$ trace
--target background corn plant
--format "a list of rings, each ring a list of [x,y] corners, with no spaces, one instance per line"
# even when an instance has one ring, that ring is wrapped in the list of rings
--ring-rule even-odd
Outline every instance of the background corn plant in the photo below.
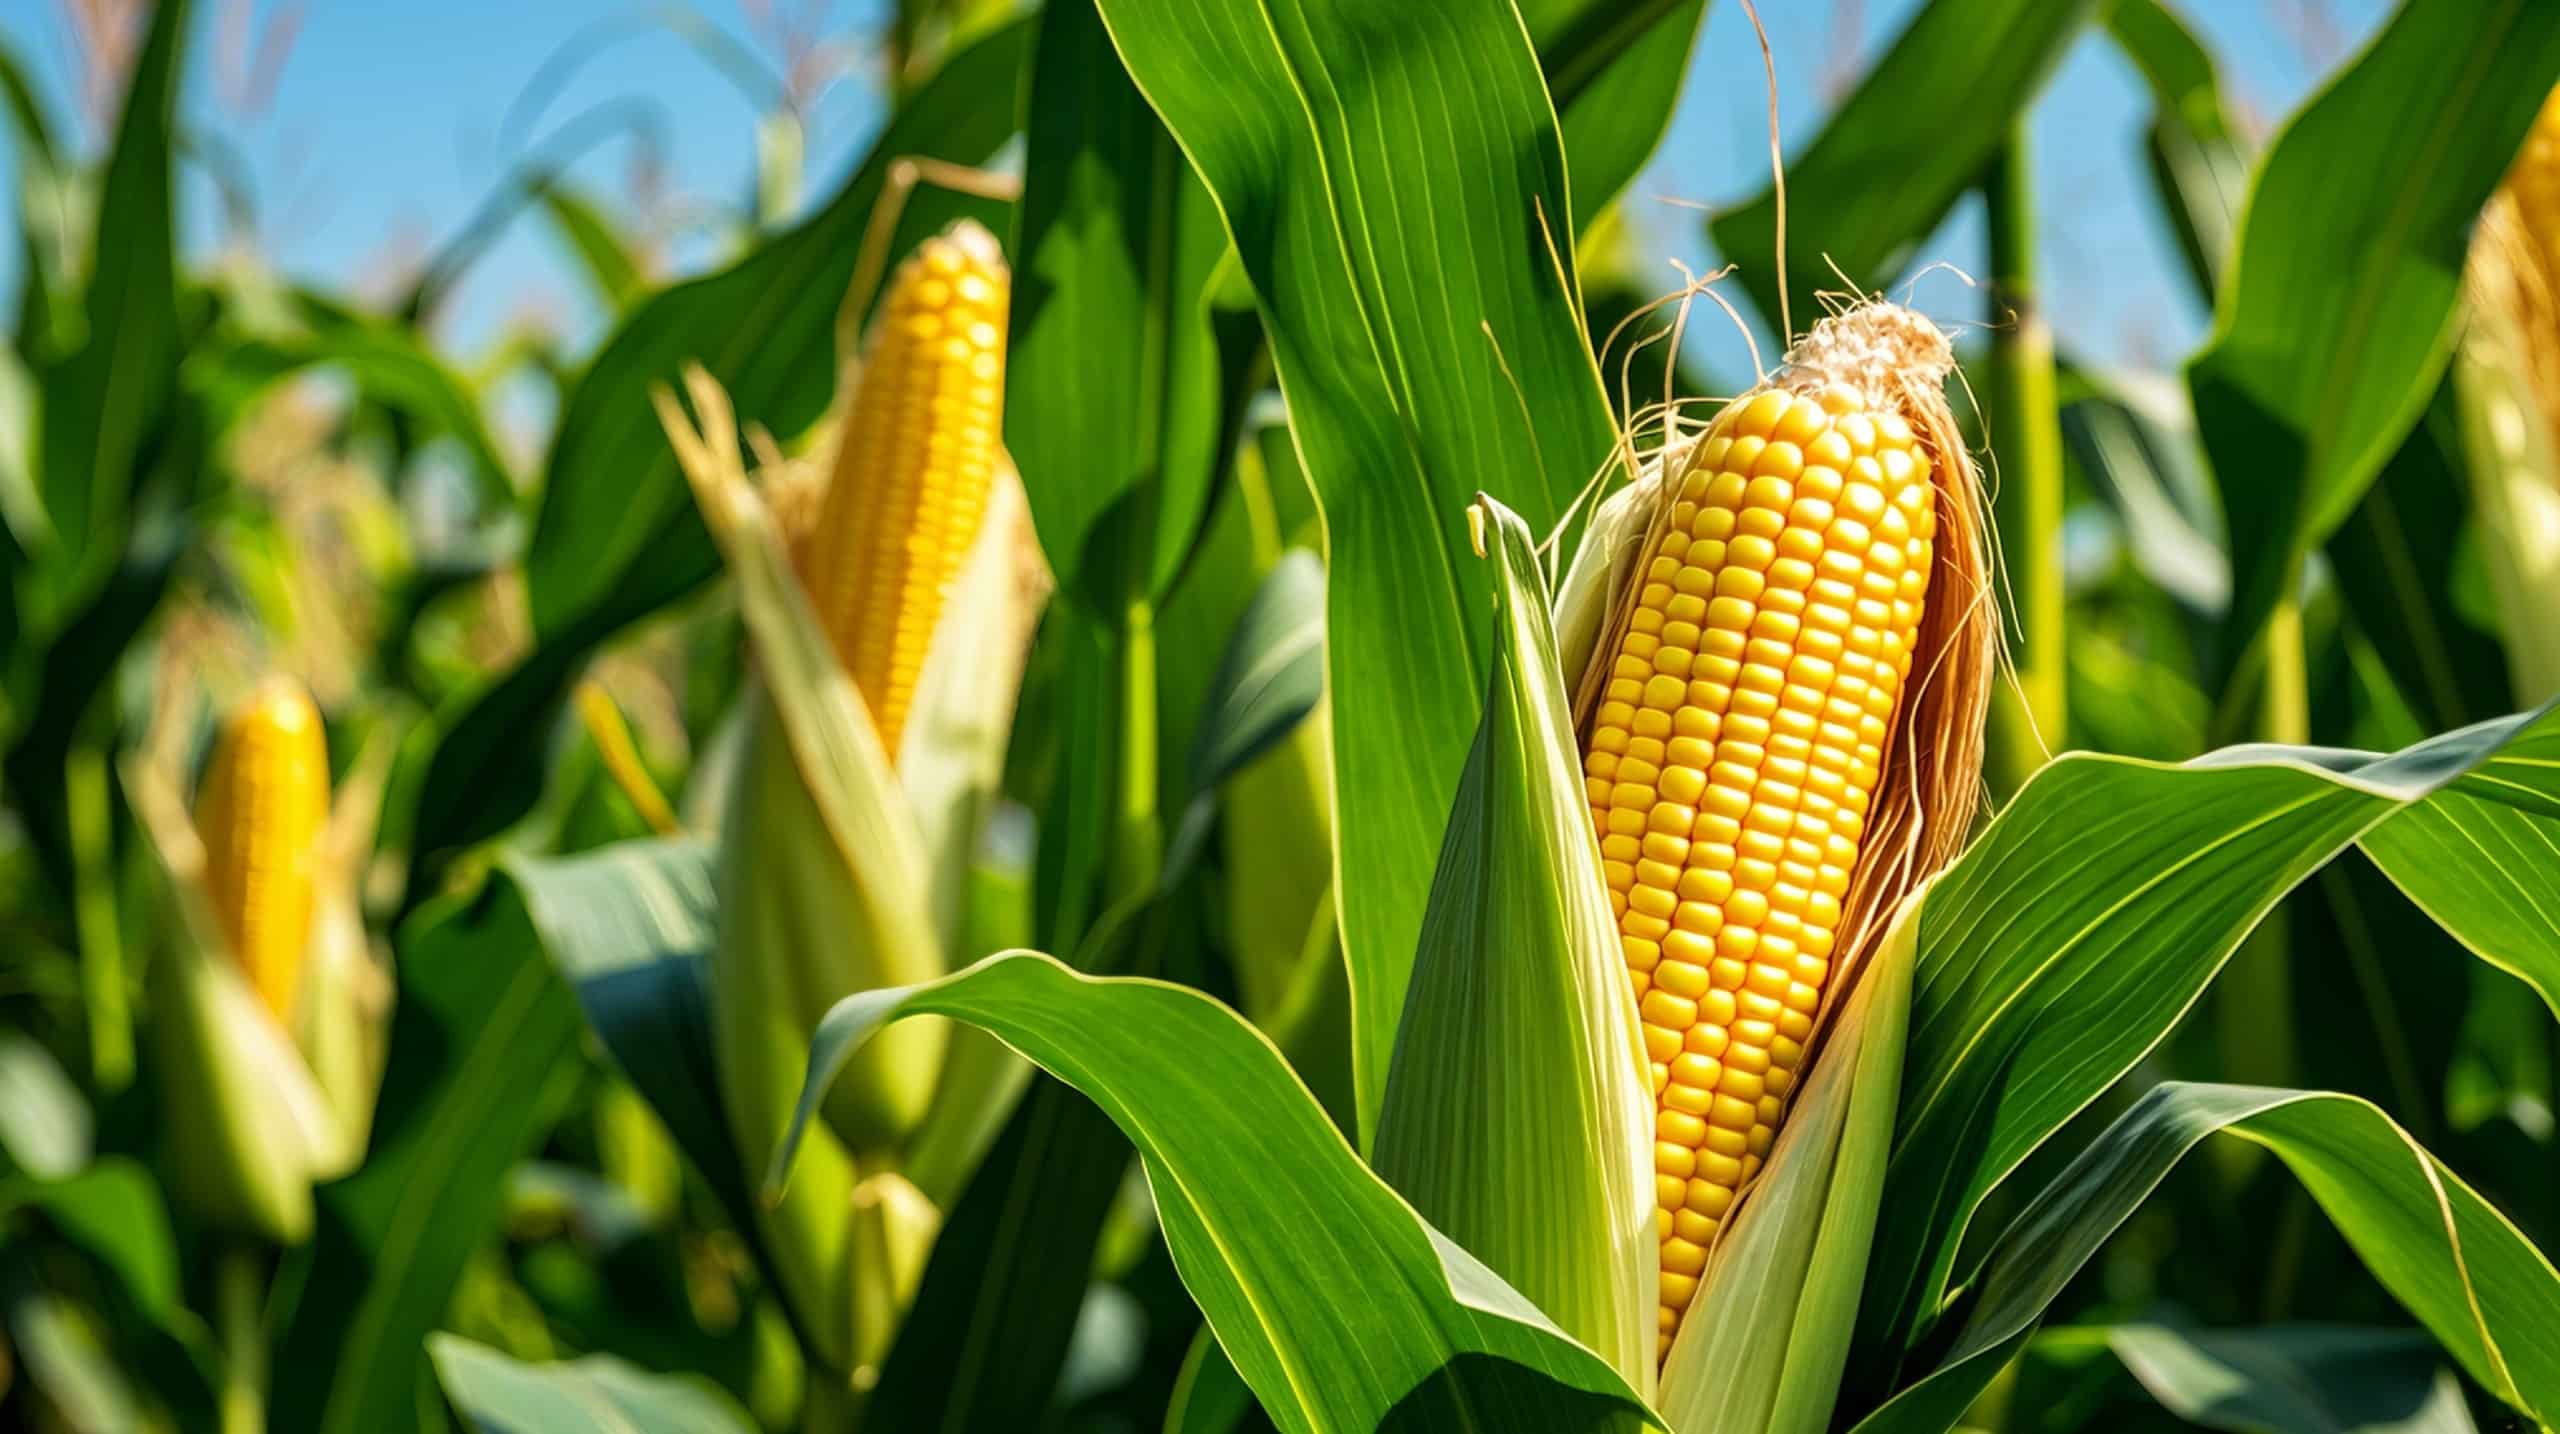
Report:
[[[0,376],[0,721],[8,1028],[0,1042],[1,1408],[43,1426],[208,1425],[230,1369],[263,1351],[274,1428],[577,1427],[607,1407],[639,1426],[781,1427],[803,1417],[807,1373],[752,1232],[756,1177],[729,1155],[695,967],[712,942],[717,730],[742,689],[740,612],[649,398],[699,362],[751,425],[798,451],[834,393],[840,300],[903,161],[1018,172],[1012,201],[921,186],[898,214],[893,253],[966,215],[1001,238],[1016,272],[1005,427],[1056,587],[1029,664],[996,828],[973,876],[975,950],[1046,950],[841,1013],[835,1049],[895,1009],[989,1029],[1042,1073],[985,1044],[985,1126],[936,1172],[944,1226],[863,1412],[871,1428],[1622,1427],[1640,1418],[1625,1381],[1496,1276],[1516,1249],[1460,1249],[1371,1170],[1388,1084],[1453,809],[1480,813],[1487,870],[1534,873],[1534,762],[1468,755],[1487,705],[1546,700],[1530,651],[1554,567],[1528,548],[1561,526],[1622,422],[1611,324],[1663,285],[1612,217],[1680,97],[1709,0],[908,3],[891,7],[882,129],[847,173],[799,193],[795,110],[778,102],[753,137],[757,178],[697,276],[665,283],[624,220],[536,160],[387,304],[312,291],[252,261],[181,262],[175,176],[219,151],[174,118],[202,7],[161,0],[140,36],[107,145],[84,156],[4,49],[23,274]],[[1787,155],[1784,301],[1773,190],[1701,221],[1762,325],[1950,257],[1982,280],[1960,352],[1997,465],[2018,697],[1993,728],[2002,811],[1915,917],[1901,1078],[1834,1425],[1910,1429],[2459,1427],[2560,1421],[2555,1011],[2560,1011],[2560,725],[2489,593],[2459,372],[2464,244],[2560,68],[2560,35],[2528,0],[2407,0],[2280,125],[2247,124],[2173,3],[1929,0]],[[369,904],[399,973],[387,1069],[364,1164],[319,1189],[311,1240],[277,1254],[251,1329],[219,1319],[213,1241],[166,1175],[150,1061],[148,868],[116,759],[270,664],[312,680],[342,773],[375,740],[397,751]],[[2175,373],[2118,372],[2056,350],[2038,317],[2034,194],[2020,119],[2069,46],[2112,45],[2152,91],[2146,170],[2215,327]],[[612,317],[592,349],[441,353],[422,322],[503,223],[554,226]],[[497,385],[526,375],[557,393],[557,422],[531,465],[491,436]],[[1989,253],[1940,255],[1929,237],[1978,196]],[[1477,552],[1466,515],[1483,494],[1529,536]],[[295,403],[315,371],[349,395],[314,418]],[[1532,800],[1468,808],[1465,782]]]

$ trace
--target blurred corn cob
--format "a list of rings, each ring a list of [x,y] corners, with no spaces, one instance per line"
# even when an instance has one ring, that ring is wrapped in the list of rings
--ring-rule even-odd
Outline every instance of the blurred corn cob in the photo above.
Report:
[[[1009,275],[996,241],[983,227],[965,221],[927,242],[894,272],[863,353],[817,520],[797,547],[802,580],[840,659],[862,693],[882,743],[893,759],[951,586],[977,536],[1000,463],[1001,402]]]
[[[316,707],[297,680],[280,675],[267,678],[225,722],[205,779],[195,818],[206,852],[206,884],[213,915],[231,953],[266,1007],[282,1022],[293,1018],[315,907],[315,871],[329,817],[329,771],[325,731]]]
[[[2546,103],[2498,194],[2485,206],[2466,270],[2472,315],[2455,363],[2471,481],[2517,699],[2528,706],[2560,692],[2560,632],[2549,619],[2560,607],[2560,91]]]
[[[1991,656],[1975,479],[1941,392],[1953,360],[1945,338],[1923,318],[1892,305],[1870,304],[1817,324],[1774,380],[1724,410],[1663,483],[1655,520],[1583,690],[1586,781],[1611,900],[1637,1001],[1656,1099],[1655,1164],[1661,1245],[1659,1353],[1666,1353],[1736,1196],[1765,1159],[1829,993],[1878,914],[1955,853],[1976,803]]]
[[[351,1169],[364,1153],[385,1053],[392,992],[388,971],[364,924],[357,883],[371,857],[377,808],[395,743],[366,742],[333,794],[323,719],[300,680],[279,675],[265,678],[222,723],[191,819],[182,794],[174,730],[166,726],[122,764],[124,788],[152,855],[166,917],[152,989],[168,1189],[205,1225],[291,1245],[307,1237],[313,1216],[312,1188]],[[174,706],[163,709],[162,724],[183,721]]]
[[[722,1103],[745,1170],[761,1175],[791,1118],[817,1023],[836,1002],[860,991],[917,984],[944,973],[958,930],[968,859],[1009,731],[1021,651],[1046,586],[1017,580],[1031,541],[1027,503],[1001,452],[1000,426],[1008,276],[994,237],[965,221],[926,243],[896,270],[839,395],[835,460],[820,493],[770,447],[751,482],[726,394],[699,370],[686,383],[700,427],[662,390],[655,401],[697,501],[738,581],[754,666],[721,815],[720,936],[708,968],[712,1043]],[[903,1305],[896,1265],[873,1248],[890,1235],[912,1256],[931,1239],[917,1228],[906,1182],[878,1183],[905,1167],[943,1071],[948,1027],[909,1021],[856,1051],[823,1107],[829,1136],[811,1142],[799,1180],[758,1211],[759,1232],[827,1388],[858,1386]],[[839,676],[850,676],[863,702],[848,703]]]

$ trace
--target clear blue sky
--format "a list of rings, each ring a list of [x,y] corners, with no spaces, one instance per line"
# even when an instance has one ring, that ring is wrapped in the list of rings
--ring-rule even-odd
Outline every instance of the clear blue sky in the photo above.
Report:
[[[680,14],[719,28],[779,67],[756,12],[815,17],[828,42],[863,55],[886,7],[878,0],[198,0],[200,33],[183,107],[199,125],[231,137],[256,181],[263,251],[292,274],[335,287],[373,287],[452,236],[527,150],[565,132],[611,133],[575,170],[589,187],[627,208],[635,170],[657,171],[662,217],[702,203],[734,203],[750,184],[758,100],[652,17]],[[2033,125],[2049,308],[2066,345],[2109,360],[2173,365],[2195,344],[2206,318],[2187,293],[2167,236],[2152,213],[2139,141],[2149,102],[2135,74],[2095,34],[2081,41],[2037,103]],[[1721,204],[1751,192],[1765,179],[1764,101],[1758,54],[1738,0],[1711,0],[1710,21],[1668,142],[1636,186],[1630,212],[1644,251],[1711,263],[1697,212],[1650,195]],[[2173,0],[2209,38],[2243,107],[2270,126],[2381,22],[2385,0]],[[441,341],[465,358],[527,318],[589,341],[602,321],[548,230],[523,221],[474,270],[440,329]],[[1760,0],[1777,56],[1784,135],[1791,152],[1815,133],[1830,92],[1857,69],[1834,58],[1841,34],[1855,32],[1859,61],[1875,55],[1916,9],[1919,0]],[[0,37],[27,62],[58,116],[78,114],[79,62],[69,0],[0,2]],[[810,190],[823,193],[867,142],[878,120],[877,87],[865,70],[820,101],[807,169]],[[250,113],[226,103],[223,31],[234,11],[249,14],[252,35],[279,18],[300,18],[268,103]],[[210,184],[197,174],[182,191],[192,254],[209,255],[222,235]],[[1922,256],[1981,269],[1979,220],[1964,210]],[[583,35],[587,58],[547,101],[519,106],[530,81]],[[1954,279],[1924,283],[1916,299],[1943,318],[1969,317],[1975,301]],[[1707,337],[1718,371],[1742,371],[1738,340]],[[717,257],[705,242],[676,246],[668,262],[681,269]],[[0,293],[15,293],[15,245],[0,246]]]

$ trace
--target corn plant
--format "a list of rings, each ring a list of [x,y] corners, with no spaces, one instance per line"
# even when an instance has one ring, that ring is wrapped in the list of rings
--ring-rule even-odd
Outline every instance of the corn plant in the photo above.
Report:
[[[1808,56],[1804,16],[1701,0],[904,0],[842,38],[822,7],[656,8],[575,29],[503,111],[491,194],[384,298],[334,293],[261,257],[254,165],[180,94],[261,12],[159,0],[89,76],[101,143],[85,148],[0,20],[24,275],[0,372],[0,1422],[43,1428],[443,1428],[1899,1431],[2560,1426],[2560,925],[2560,719],[2550,627],[2560,416],[2552,167],[2560,30],[2516,0],[2399,0],[2278,125],[2256,125],[2178,0],[1917,0]],[[2149,116],[2126,162],[2208,332],[2173,371],[2082,348],[2060,311],[2075,199],[2039,184],[2040,97],[2077,46],[2121,59]],[[672,33],[749,99],[729,201],[687,214],[577,162],[647,98],[544,128],[556,97],[640,32]],[[440,322],[503,231],[549,227],[602,327],[456,352]],[[1702,157],[1766,179],[1698,221],[1652,194]],[[1663,221],[1690,227],[1726,268],[1692,277],[1653,264]],[[839,79],[880,121],[822,179]],[[192,169],[224,203],[224,252],[188,248]],[[1754,115],[1707,157],[1680,104]],[[498,439],[524,385],[547,395],[534,449]],[[1819,63],[1820,122],[1799,134],[1792,88]]]

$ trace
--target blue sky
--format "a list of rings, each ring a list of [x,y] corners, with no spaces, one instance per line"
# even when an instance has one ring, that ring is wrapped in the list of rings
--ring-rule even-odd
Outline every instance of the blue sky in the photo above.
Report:
[[[264,0],[198,0],[200,33],[183,106],[198,124],[229,136],[256,182],[262,251],[298,278],[373,288],[452,236],[516,163],[557,136],[608,135],[573,171],[586,186],[627,208],[635,172],[655,173],[660,214],[737,201],[750,183],[758,102],[750,88],[649,17],[681,14],[733,37],[774,65],[770,33],[749,18],[760,11],[817,16],[830,43],[859,48],[881,22],[879,0]],[[2139,141],[2149,101],[2133,71],[2095,34],[2078,44],[2035,105],[2032,125],[2048,308],[2066,345],[2109,361],[2175,365],[2201,337],[2207,317],[2187,292],[2167,235],[2152,212]],[[1766,180],[1765,103],[1758,52],[1738,0],[1711,0],[1710,20],[1667,143],[1634,187],[1629,214],[1643,252],[1711,264],[1698,213],[1671,201],[1727,203]],[[2272,126],[2382,20],[2385,0],[2172,0],[2209,39],[2244,110]],[[474,270],[439,327],[439,340],[465,359],[520,322],[539,322],[584,344],[603,322],[548,229],[519,222]],[[1860,62],[1881,50],[1920,0],[1760,0],[1778,62],[1783,134],[1791,153],[1816,132],[1831,88],[1857,69],[1836,59],[1839,35],[1854,30]],[[57,115],[75,115],[79,68],[69,0],[5,0],[0,35],[29,65]],[[878,86],[860,71],[817,103],[807,170],[810,191],[824,192],[860,152],[878,123]],[[268,103],[248,113],[224,101],[221,31],[228,12],[246,10],[252,34],[280,17],[300,19]],[[209,254],[222,239],[211,184],[197,175],[182,191],[191,253]],[[1980,223],[1968,205],[1921,255],[1980,271]],[[1933,278],[1915,296],[1941,318],[1970,318],[1977,303],[1956,279]],[[585,56],[556,92],[528,101],[528,86],[557,56]],[[1738,340],[1712,333],[1707,357],[1718,372],[1745,371]],[[677,246],[668,262],[683,269],[718,257],[707,241]],[[0,293],[15,293],[15,245],[0,246]]]

